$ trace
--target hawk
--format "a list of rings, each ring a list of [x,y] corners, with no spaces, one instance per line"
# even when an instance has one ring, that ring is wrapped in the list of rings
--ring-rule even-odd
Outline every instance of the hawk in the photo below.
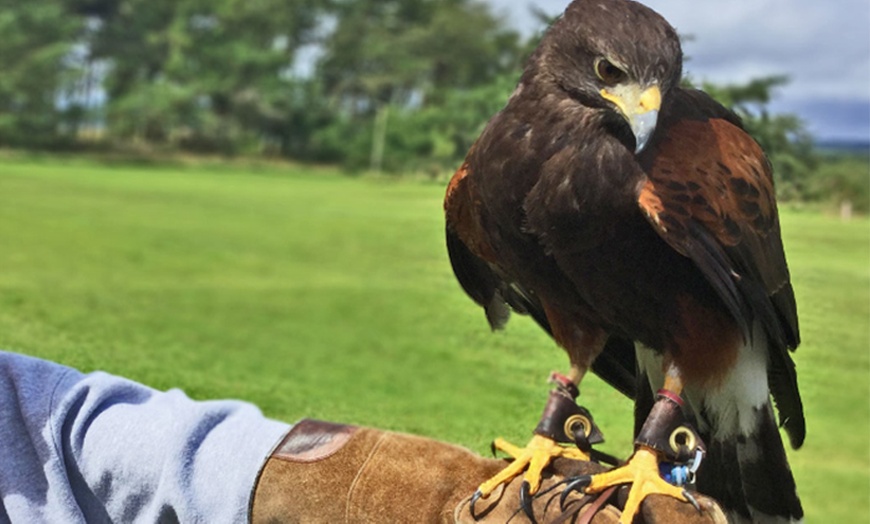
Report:
[[[698,449],[704,457],[696,476],[698,490],[719,500],[733,520],[801,519],[802,511],[771,404],[771,396],[794,449],[800,447],[805,437],[805,421],[791,352],[800,343],[796,306],[782,244],[770,162],[736,116],[704,93],[681,85],[682,53],[677,32],[653,10],[631,0],[575,0],[551,27],[529,60],[518,85],[504,108],[491,119],[448,185],[445,201],[447,247],[454,273],[467,294],[484,309],[492,329],[502,328],[512,310],[532,317],[569,354],[570,372],[558,378],[558,392],[573,402],[589,369],[636,401],[635,450],[628,462],[615,470],[575,481],[572,487],[594,493],[622,483],[632,484],[623,520],[629,523],[647,494],[659,493],[692,502],[690,493],[663,480],[658,469],[662,462],[699,462]],[[530,443],[523,449],[498,439],[495,444],[516,458],[503,472],[480,487],[474,498],[487,497],[498,485],[526,470],[524,490],[535,493],[543,467],[558,454],[588,459],[590,452],[561,446],[550,426],[553,409],[549,405]],[[586,417],[582,430],[589,436],[590,416]]]

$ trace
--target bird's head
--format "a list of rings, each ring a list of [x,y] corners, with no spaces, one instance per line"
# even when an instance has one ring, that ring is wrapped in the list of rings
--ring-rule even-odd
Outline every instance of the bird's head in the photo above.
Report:
[[[649,141],[655,129],[661,104],[670,89],[679,83],[682,70],[682,54],[678,34],[661,16],[641,4],[628,0],[575,0],[545,36],[531,62],[536,70],[537,81],[551,82],[582,105],[601,110],[607,127],[621,138],[633,137],[636,154],[642,151]]]

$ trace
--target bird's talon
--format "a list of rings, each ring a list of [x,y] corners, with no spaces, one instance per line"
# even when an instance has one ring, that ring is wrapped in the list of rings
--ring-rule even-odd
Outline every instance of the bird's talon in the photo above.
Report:
[[[483,496],[482,492],[478,489],[471,498],[469,507],[471,516],[475,521],[479,520],[479,516],[476,514],[475,507],[476,502]]]
[[[692,504],[699,513],[703,513],[702,508],[693,495],[692,495],[686,490],[682,490],[682,494],[690,504]]]
[[[497,457],[497,450],[496,443],[493,439],[490,444],[491,453],[493,457]]]
[[[573,491],[584,491],[586,487],[590,484],[592,478],[588,475],[584,475],[576,478],[567,484],[560,498],[560,508],[564,511],[567,498]]]
[[[529,482],[524,480],[521,484],[520,489],[520,503],[524,512],[533,524],[537,524],[537,523],[532,506],[532,497],[530,494],[530,486]]]

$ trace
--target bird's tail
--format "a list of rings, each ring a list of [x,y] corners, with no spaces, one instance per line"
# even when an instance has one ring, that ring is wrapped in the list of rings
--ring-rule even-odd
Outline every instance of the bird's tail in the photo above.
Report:
[[[785,523],[802,521],[803,512],[770,401],[766,363],[767,348],[748,345],[741,349],[737,362],[718,388],[702,390],[687,388],[682,394],[696,416],[696,427],[707,446],[707,453],[697,473],[697,487],[699,491],[718,500],[731,522]],[[636,406],[636,433],[645,420],[655,400],[652,385],[660,386],[663,382],[661,357],[640,347],[637,353],[639,367]],[[755,340],[762,344],[766,341],[758,335]]]
[[[727,438],[705,437],[708,447],[707,455],[698,473],[697,486],[699,491],[708,495],[720,502],[731,522],[794,522],[802,520],[803,512],[796,490],[795,482],[788,463],[780,434],[770,404],[766,403],[753,411],[755,420],[749,433],[736,435]]]

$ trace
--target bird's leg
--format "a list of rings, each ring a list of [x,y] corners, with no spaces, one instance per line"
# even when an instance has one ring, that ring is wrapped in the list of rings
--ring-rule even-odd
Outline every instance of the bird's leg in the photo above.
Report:
[[[499,486],[508,482],[526,470],[521,487],[521,504],[532,522],[530,496],[539,490],[543,470],[555,457],[563,457],[584,461],[589,461],[589,452],[576,447],[561,446],[559,442],[569,443],[575,441],[574,433],[584,433],[587,442],[603,441],[588,412],[576,405],[575,400],[579,393],[578,386],[594,360],[604,348],[608,336],[602,329],[591,326],[578,324],[579,317],[541,301],[555,339],[568,353],[571,363],[571,370],[568,376],[553,373],[550,377],[557,387],[551,392],[539,423],[534,432],[532,439],[524,449],[514,446],[501,439],[493,441],[493,449],[501,449],[513,457],[514,461],[494,477],[481,485],[472,497],[470,508],[474,517],[474,503],[482,497],[486,497]]]
[[[590,460],[591,445],[600,443],[604,441],[602,433],[594,421],[590,412],[585,408],[576,404],[576,399],[579,395],[579,390],[577,386],[582,375],[576,372],[576,368],[572,368],[574,378],[553,372],[550,377],[550,382],[556,385],[555,389],[551,390],[548,401],[541,418],[534,431],[535,435],[541,436],[562,444],[575,444],[580,452],[576,457],[582,460]]]
[[[683,385],[677,369],[672,364],[667,370],[664,386],[658,393],[657,400],[635,441],[635,452],[626,465],[598,475],[579,477],[570,483],[563,494],[563,501],[571,491],[585,488],[586,493],[599,493],[612,486],[625,483],[633,483],[620,520],[621,524],[630,524],[644,499],[651,494],[664,494],[698,506],[693,497],[684,489],[669,483],[662,478],[659,469],[660,462],[688,463],[701,461],[704,451],[704,445],[694,428],[689,424],[683,410],[683,401],[680,395]]]
[[[486,497],[500,485],[505,484],[526,470],[521,488],[526,497],[535,494],[539,489],[543,470],[555,457],[564,457],[577,460],[589,461],[591,445],[603,442],[603,437],[588,410],[576,404],[575,400],[579,393],[577,385],[584,373],[575,366],[569,376],[553,373],[549,380],[557,386],[550,392],[548,401],[532,438],[525,448],[518,447],[500,438],[495,439],[492,445],[494,451],[498,449],[513,457],[514,461],[495,476],[482,484],[472,498],[472,504],[482,497]],[[566,447],[560,444],[574,444],[578,446]]]

